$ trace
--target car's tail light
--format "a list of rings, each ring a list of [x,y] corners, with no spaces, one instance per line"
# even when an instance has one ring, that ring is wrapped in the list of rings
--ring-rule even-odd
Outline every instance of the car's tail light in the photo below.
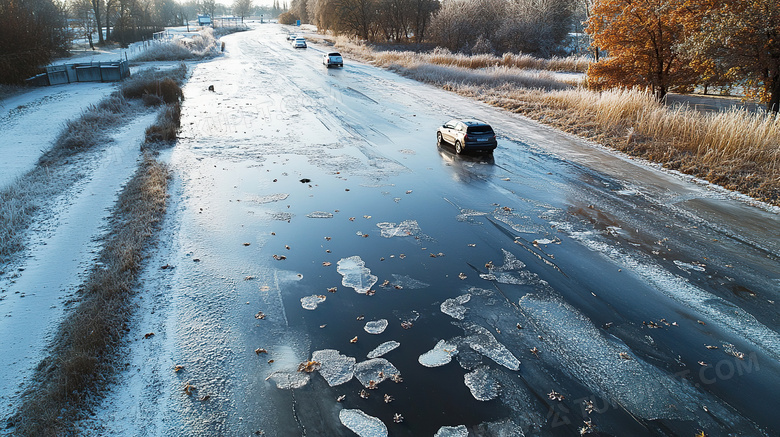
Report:
[[[465,134],[463,139],[464,143],[466,140],[467,142],[469,138],[467,133],[466,136]]]

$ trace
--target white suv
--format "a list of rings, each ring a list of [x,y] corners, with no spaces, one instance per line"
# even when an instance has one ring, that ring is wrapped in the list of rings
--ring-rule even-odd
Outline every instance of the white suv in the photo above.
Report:
[[[297,37],[293,42],[292,46],[295,48],[307,48],[307,45],[305,39],[301,37]]]
[[[334,52],[324,54],[322,62],[326,67],[330,68],[331,66],[338,67],[343,67],[343,59],[340,53]]]

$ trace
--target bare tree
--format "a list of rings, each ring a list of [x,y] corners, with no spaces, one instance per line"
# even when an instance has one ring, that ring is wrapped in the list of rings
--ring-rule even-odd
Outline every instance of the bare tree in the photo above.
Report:
[[[234,15],[241,17],[242,23],[244,18],[250,15],[253,7],[252,0],[234,0],[232,7],[233,7],[233,11]]]
[[[98,44],[104,44],[104,39],[102,31],[101,22],[101,14],[103,7],[103,0],[91,0],[96,26],[98,33]]]

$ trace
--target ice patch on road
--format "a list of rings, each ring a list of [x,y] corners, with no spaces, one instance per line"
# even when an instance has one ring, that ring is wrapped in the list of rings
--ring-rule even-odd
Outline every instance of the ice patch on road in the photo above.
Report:
[[[468,431],[465,425],[461,425],[457,426],[444,426],[439,429],[433,437],[468,437]]]
[[[462,209],[458,215],[456,216],[456,220],[462,222],[467,222],[473,224],[483,224],[475,218],[480,217],[485,217],[488,213],[480,211],[469,209]]]
[[[339,418],[342,424],[360,437],[386,437],[388,434],[387,426],[379,419],[368,415],[362,411],[357,409],[344,409],[339,412]]]
[[[696,271],[703,272],[706,270],[704,266],[698,264],[681,262],[683,261],[673,260],[675,261],[673,261],[676,266],[682,270],[687,271],[693,270]]]
[[[420,364],[426,367],[439,367],[447,364],[452,361],[452,357],[458,354],[457,345],[441,339],[431,350],[419,356],[418,361]]]
[[[417,280],[406,275],[392,274],[393,280],[393,285],[398,285],[405,289],[420,289],[429,287],[430,285],[424,282]]]
[[[462,320],[464,319],[467,308],[462,305],[466,303],[471,299],[471,294],[465,294],[455,298],[451,298],[446,300],[440,305],[440,309],[442,313],[446,314],[458,320]]]
[[[370,334],[380,334],[385,331],[388,325],[388,321],[385,319],[379,319],[381,320],[371,321],[367,322],[363,329]]]
[[[247,201],[260,204],[264,204],[281,201],[287,199],[290,195],[286,193],[278,193],[264,196],[253,196],[247,199]]]
[[[398,224],[394,223],[386,222],[377,223],[377,225],[380,229],[381,236],[386,238],[399,237],[415,237],[419,239],[428,238],[422,231],[417,221],[415,220],[406,220]]]
[[[645,419],[677,419],[686,420],[692,418],[691,411],[697,411],[697,403],[688,393],[692,390],[681,382],[674,380],[667,374],[635,357],[631,360],[623,359],[619,354],[629,349],[623,345],[605,339],[596,327],[584,316],[568,304],[554,297],[542,297],[526,294],[519,302],[523,311],[532,321],[545,342],[548,354],[557,358],[564,369],[604,399],[609,399],[619,404],[632,414]]]
[[[400,374],[397,368],[387,360],[383,358],[375,358],[355,364],[355,376],[365,387],[369,387],[371,381],[378,384],[396,374]]]
[[[297,389],[306,385],[310,380],[309,374],[304,372],[298,372],[295,370],[283,370],[274,372],[266,378],[274,382],[279,389]]]
[[[309,310],[313,310],[317,308],[319,303],[326,301],[326,296],[322,295],[313,295],[311,296],[307,296],[300,299],[303,308]]]
[[[331,214],[333,213],[320,211],[315,211],[305,215],[309,218],[331,218],[335,215]]]
[[[356,360],[355,358],[342,355],[339,351],[332,349],[326,349],[313,352],[312,356],[312,360],[321,363],[319,373],[331,387],[346,383],[352,379],[354,375]]]
[[[522,285],[526,285],[533,282],[534,274],[525,270],[526,265],[519,260],[509,251],[502,249],[504,257],[503,265],[488,268],[488,272],[479,275],[481,279],[507,284]]]
[[[483,366],[478,368],[464,376],[465,385],[468,387],[473,397],[480,401],[488,401],[496,398],[499,394],[500,385],[496,379],[492,377],[489,368]]]
[[[337,272],[343,276],[342,283],[345,286],[350,287],[360,294],[364,294],[378,281],[377,277],[371,274],[369,269],[365,267],[365,263],[358,255],[338,260],[337,267]]]
[[[780,361],[780,335],[757,320],[753,315],[721,298],[694,285],[685,279],[673,274],[648,259],[639,259],[605,243],[595,240],[595,234],[591,232],[570,232],[571,236],[593,250],[624,266],[625,269],[629,269],[665,295],[684,305],[709,317],[730,328],[732,332],[741,334],[743,339],[764,350]]]
[[[380,357],[399,347],[400,343],[396,341],[391,340],[383,343],[378,346],[367,354],[367,358],[371,359]]]
[[[478,325],[464,323],[460,325],[468,335],[464,340],[472,349],[489,358],[498,364],[503,366],[511,370],[519,370],[520,362],[504,345],[498,342],[491,332],[484,328]]]

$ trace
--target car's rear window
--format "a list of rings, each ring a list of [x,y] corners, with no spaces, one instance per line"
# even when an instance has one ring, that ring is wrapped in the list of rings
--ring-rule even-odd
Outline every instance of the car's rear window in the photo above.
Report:
[[[486,125],[482,125],[480,126],[474,126],[468,127],[467,131],[468,133],[477,134],[492,134],[493,132],[492,128],[490,126]]]
[[[334,52],[333,53],[329,53],[328,56],[339,56],[339,57],[341,56],[340,53]]]

